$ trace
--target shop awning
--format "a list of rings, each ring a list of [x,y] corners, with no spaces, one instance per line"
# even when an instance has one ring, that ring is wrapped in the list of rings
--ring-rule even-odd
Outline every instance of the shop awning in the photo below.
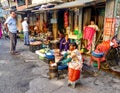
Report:
[[[60,9],[67,8],[80,7],[84,6],[86,4],[90,4],[96,1],[97,0],[76,0],[78,1],[69,2],[58,5],[57,5],[53,8],[49,9],[52,10]]]
[[[81,7],[93,5],[96,3],[99,3],[107,1],[105,0],[75,0],[77,1],[68,2],[61,4],[59,4],[55,6],[52,8],[47,8],[39,10],[34,10],[31,12],[41,12],[49,10],[54,10],[68,8]]]
[[[93,3],[97,0],[75,0],[77,1],[67,2],[62,4],[56,5],[56,6],[52,8],[48,8],[44,9],[43,10],[44,11],[49,10],[54,10],[67,8],[80,7],[82,7],[86,5],[91,5],[91,3]],[[42,11],[42,10],[34,10],[36,11],[33,10],[32,12],[38,12]]]
[[[25,14],[25,11],[16,11],[17,14]]]

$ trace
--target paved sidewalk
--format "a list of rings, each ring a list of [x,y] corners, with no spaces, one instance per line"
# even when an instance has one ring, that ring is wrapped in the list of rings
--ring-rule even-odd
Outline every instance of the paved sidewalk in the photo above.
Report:
[[[65,79],[57,80],[56,78],[51,80],[49,80],[47,75],[48,69],[48,64],[44,63],[43,61],[39,61],[37,64],[39,67],[34,68],[32,71],[32,73],[39,75],[39,77],[35,79],[30,82],[29,87],[30,89],[25,93],[120,93],[120,79],[114,76],[109,73],[101,71],[99,71],[99,76],[95,77],[92,76],[87,74],[81,75],[80,85],[77,85],[75,89],[72,88],[67,86],[67,79],[68,81],[67,76]],[[89,61],[89,57],[85,57],[85,60]]]
[[[0,86],[0,93],[120,93],[120,80],[119,78],[114,76],[109,73],[101,71],[98,73],[100,73],[99,76],[95,77],[92,76],[87,74],[88,75],[82,74],[81,76],[80,85],[77,85],[75,89],[72,88],[67,86],[67,76],[65,79],[57,80],[56,78],[51,80],[49,80],[47,75],[48,69],[48,64],[40,60],[39,60],[38,56],[34,53],[31,53],[28,46],[24,46],[23,43],[24,42],[18,41],[17,50],[21,52],[21,55],[17,56],[14,56],[14,57],[9,54],[9,41],[4,40],[0,40],[0,47],[3,46],[2,49],[2,53],[0,53],[0,71],[0,76],[3,74],[1,71],[3,70],[9,72],[9,73],[2,78],[0,77],[0,81],[1,81]],[[6,80],[6,86],[3,81],[3,80],[5,81]],[[88,60],[90,59],[86,58],[84,59]],[[9,64],[5,65],[9,62]],[[4,88],[4,89],[2,88],[3,86]],[[4,79],[5,77],[6,79]],[[10,82],[9,80],[10,78]],[[17,89],[16,87],[17,85]],[[1,65],[2,64],[4,65]],[[7,69],[4,69],[5,68]]]

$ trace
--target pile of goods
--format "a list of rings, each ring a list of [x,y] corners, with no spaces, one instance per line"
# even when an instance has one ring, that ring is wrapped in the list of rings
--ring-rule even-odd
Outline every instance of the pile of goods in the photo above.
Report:
[[[39,45],[43,43],[40,41],[33,41],[35,42],[30,42],[30,45]]]
[[[46,55],[47,50],[43,49],[39,49],[41,50],[38,50],[35,52],[38,56],[39,54],[39,59],[43,59],[47,56]]]
[[[42,60],[46,58],[49,59],[54,59],[54,55],[53,51],[48,48],[44,48],[44,49],[37,50],[36,53],[37,54],[38,54],[40,59],[42,59]]]

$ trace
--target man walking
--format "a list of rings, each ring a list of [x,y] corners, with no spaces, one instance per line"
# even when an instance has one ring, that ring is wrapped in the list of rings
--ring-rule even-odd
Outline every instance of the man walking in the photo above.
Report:
[[[16,21],[15,16],[16,18],[16,13],[14,11],[10,11],[10,16],[9,16],[4,24],[6,28],[6,29],[9,33],[10,41],[10,52],[12,55],[16,55],[20,54],[20,53],[16,51],[17,37],[17,28]]]
[[[28,27],[28,23],[27,22],[28,18],[26,17],[25,17],[23,22],[22,23],[23,30],[24,34],[24,45],[29,45],[29,38]]]

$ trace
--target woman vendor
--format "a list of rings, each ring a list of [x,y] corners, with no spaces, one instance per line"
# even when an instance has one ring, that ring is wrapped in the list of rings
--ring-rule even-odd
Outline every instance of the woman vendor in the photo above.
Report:
[[[95,31],[92,42],[91,51],[94,51],[95,47],[96,43],[95,45],[96,41],[96,32],[101,30],[99,29],[100,28],[96,25],[94,20],[91,20],[90,23],[91,24],[87,26],[90,27],[94,29]],[[88,54],[90,52],[89,50]]]
[[[68,35],[67,33],[64,38],[64,35],[65,34],[60,33],[63,34],[59,36],[61,36],[60,43],[59,47],[60,51],[64,51],[62,50],[67,51],[69,49],[69,45],[70,41],[68,37]]]

